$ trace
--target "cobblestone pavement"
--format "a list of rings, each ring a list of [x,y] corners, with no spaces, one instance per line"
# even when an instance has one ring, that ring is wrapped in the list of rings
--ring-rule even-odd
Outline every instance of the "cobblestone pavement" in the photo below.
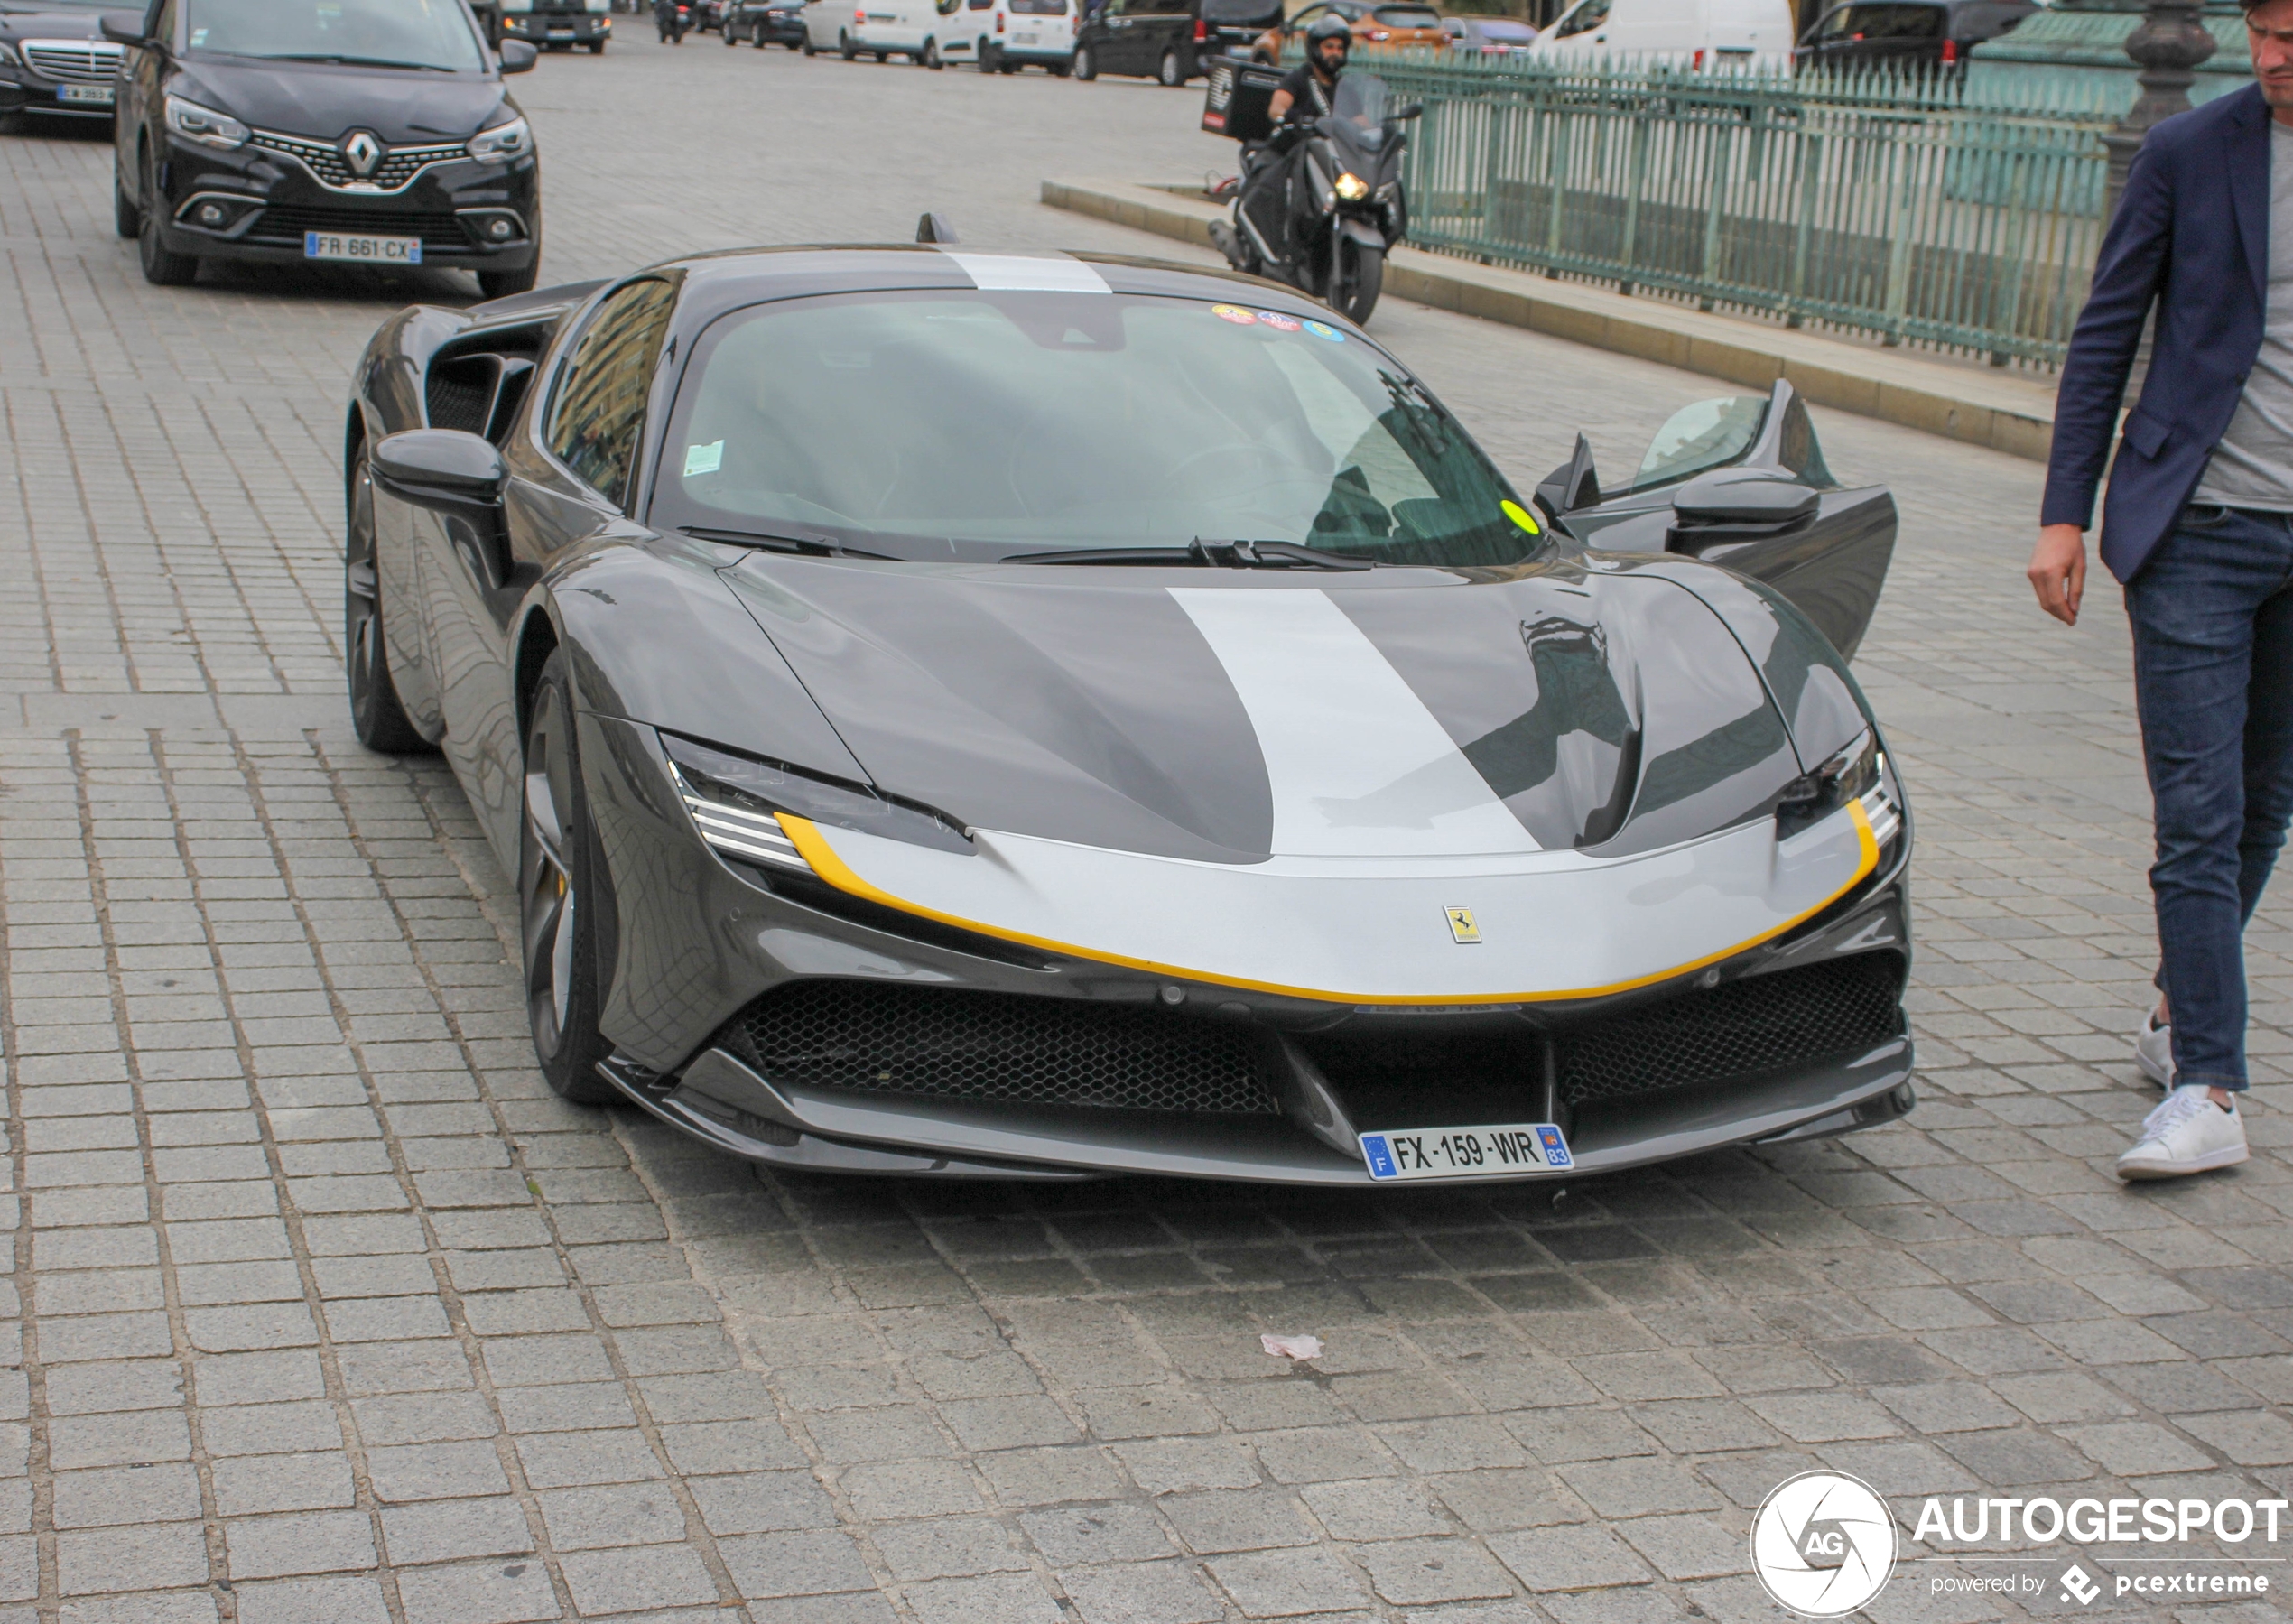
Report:
[[[1776,1617],[1745,1569],[1750,1510],[1786,1475],[1821,1463],[1861,1474],[1907,1514],[1923,1495],[2293,1496],[2288,913],[2267,907],[2253,932],[2260,1067],[2250,1167],[2173,1187],[2121,1190],[2108,1163],[2150,1101],[2127,1061],[2150,951],[2122,622],[2106,588],[2075,635],[2037,618],[2018,573],[2039,482],[2035,467],[1852,418],[1821,419],[1835,467],[1897,483],[1907,519],[1892,584],[1860,664],[1917,797],[1921,1106],[1907,1124],[1824,1146],[1720,1155],[1544,1197],[1464,1191],[1321,1197],[1128,1183],[1047,1190],[762,1181],[633,1117],[559,1105],[528,1063],[505,887],[443,767],[365,756],[346,734],[339,690],[339,443],[346,367],[372,326],[406,298],[467,298],[462,283],[279,274],[153,291],[108,230],[108,146],[42,131],[0,136],[0,235],[15,303],[0,329],[0,883],[14,1279],[0,1424],[0,1618],[95,1624],[469,1624],[561,1618],[1164,1623],[1289,1616],[1599,1624]],[[924,207],[948,211],[970,240],[1174,250],[1032,202],[1043,174],[1187,174],[1221,161],[1186,94],[649,43],[628,28],[605,59],[552,57],[518,87],[547,154],[551,273],[600,275],[676,248],[906,234]],[[1613,470],[1671,406],[1715,390],[1685,375],[1397,304],[1377,320],[1522,478],[1544,472],[1582,420]],[[1955,1620],[2084,1610],[2056,1596],[2059,1549],[2023,1564],[2046,1588],[2025,1597],[1935,1593],[1937,1576],[2009,1573],[1907,1548],[1879,1619]],[[1316,1333],[1328,1353],[1297,1368],[1259,1351],[1261,1332]],[[2081,1552],[2099,1574],[2163,1572]]]

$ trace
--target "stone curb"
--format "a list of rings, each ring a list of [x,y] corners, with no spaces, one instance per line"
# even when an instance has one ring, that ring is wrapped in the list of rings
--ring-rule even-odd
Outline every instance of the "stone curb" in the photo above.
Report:
[[[1784,329],[1404,247],[1388,259],[1385,291],[1410,302],[1493,320],[1758,388],[1787,377],[1808,401],[2042,462],[2049,455],[2053,388],[2014,376],[1985,377],[1962,367],[1847,344]],[[1048,205],[1211,248],[1208,227],[1225,211],[1167,188],[1118,181],[1044,180],[1040,200]]]

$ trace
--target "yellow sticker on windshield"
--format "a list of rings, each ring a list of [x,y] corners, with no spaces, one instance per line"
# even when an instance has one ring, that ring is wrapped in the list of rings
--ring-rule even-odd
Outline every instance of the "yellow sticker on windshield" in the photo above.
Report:
[[[1500,502],[1500,509],[1517,526],[1532,535],[1540,534],[1542,530],[1533,516],[1519,505],[1510,500]]]

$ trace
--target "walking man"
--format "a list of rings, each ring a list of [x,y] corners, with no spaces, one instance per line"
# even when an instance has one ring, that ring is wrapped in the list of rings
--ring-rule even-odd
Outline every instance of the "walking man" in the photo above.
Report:
[[[2145,320],[2155,311],[2154,350],[2140,399],[2126,420],[2103,506],[2100,557],[2126,589],[2145,762],[2155,805],[2156,860],[2150,871],[2160,945],[2159,1005],[2136,1038],[2137,1061],[2169,1091],[2116,1166],[2121,1179],[2169,1178],[2243,1162],[2249,1154],[2237,1096],[2245,1090],[2248,1005],[2242,940],[2293,817],[2293,0],[2243,0],[2257,83],[2157,125],[2135,157],[2061,375],[2051,463],[2029,577],[2045,610],[2075,625],[2085,577],[2084,532]]]

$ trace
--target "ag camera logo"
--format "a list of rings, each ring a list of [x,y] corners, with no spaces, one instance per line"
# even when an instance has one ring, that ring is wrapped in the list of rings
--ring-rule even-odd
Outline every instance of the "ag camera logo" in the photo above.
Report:
[[[1836,1618],[1861,1609],[1879,1594],[1889,1579],[1897,1553],[1897,1523],[1884,1502],[1869,1486],[1850,1475],[1810,1471],[1785,1480],[1766,1498],[1753,1518],[1750,1554],[1755,1572],[1771,1598],[1787,1610],[1809,1618]]]

